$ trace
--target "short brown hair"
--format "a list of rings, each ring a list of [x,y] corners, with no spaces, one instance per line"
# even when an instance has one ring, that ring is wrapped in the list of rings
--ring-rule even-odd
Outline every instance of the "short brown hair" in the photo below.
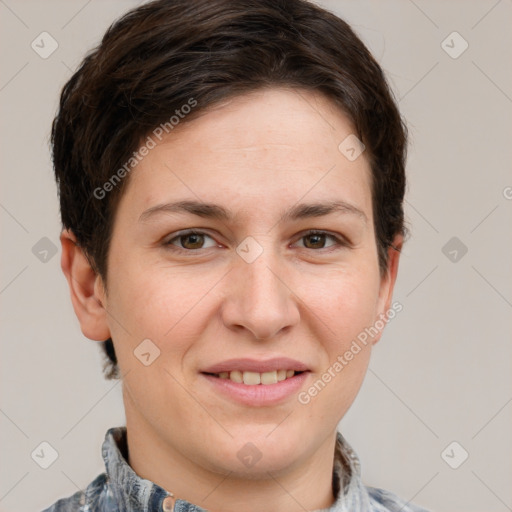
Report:
[[[146,136],[158,126],[169,122],[170,116],[193,98],[197,105],[183,121],[188,121],[219,101],[265,87],[282,86],[321,92],[348,115],[365,147],[372,168],[372,196],[377,247],[381,272],[387,269],[387,251],[395,235],[405,233],[403,203],[405,188],[406,130],[381,68],[348,24],[333,14],[305,0],[156,0],[130,11],[110,26],[99,45],[86,56],[80,66],[63,88],[58,112],[53,122],[51,137],[55,174],[59,190],[62,225],[72,231],[95,271],[107,282],[107,257],[116,208],[129,177],[125,171],[121,181],[111,184],[116,171],[123,169]],[[118,376],[114,347],[111,338],[102,344],[107,358],[105,374],[108,379]],[[109,182],[108,194],[98,193]]]

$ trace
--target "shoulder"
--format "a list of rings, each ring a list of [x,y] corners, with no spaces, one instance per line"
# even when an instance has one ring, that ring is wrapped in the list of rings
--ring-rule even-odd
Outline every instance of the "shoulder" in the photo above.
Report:
[[[405,501],[391,492],[383,489],[371,487],[366,487],[370,500],[372,512],[428,512],[426,509]]]
[[[84,491],[78,491],[71,496],[64,498],[60,499],[52,505],[44,510],[43,512],[78,512],[84,503]]]
[[[44,510],[44,512],[114,512],[114,509],[110,509],[106,500],[107,496],[107,477],[105,473],[101,473],[88,485],[86,489],[78,491],[71,496],[60,499],[52,505]]]

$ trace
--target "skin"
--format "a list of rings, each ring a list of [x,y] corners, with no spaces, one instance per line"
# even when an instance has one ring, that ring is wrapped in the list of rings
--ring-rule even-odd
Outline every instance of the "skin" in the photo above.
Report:
[[[351,163],[337,147],[354,130],[346,116],[323,96],[310,92],[271,88],[235,98],[176,128],[134,168],[116,214],[108,261],[108,286],[94,273],[69,230],[62,233],[62,267],[69,283],[73,305],[85,337],[99,341],[112,337],[123,378],[123,395],[127,421],[129,463],[139,476],[155,482],[177,496],[212,511],[267,512],[269,502],[275,512],[311,510],[330,506],[334,501],[331,484],[336,427],[359,391],[369,360],[372,346],[381,336],[377,334],[330,383],[307,404],[300,403],[296,394],[277,406],[249,407],[217,394],[199,372],[212,364],[239,356],[266,359],[284,355],[306,363],[311,370],[301,391],[306,390],[348,349],[355,338],[390,308],[400,252],[390,248],[388,268],[384,274],[379,269],[372,211],[369,165],[365,153]],[[217,203],[233,213],[232,220],[219,220],[186,213],[160,213],[140,220],[141,214],[152,206],[181,200]],[[299,203],[324,203],[340,199],[360,210],[363,215],[344,212],[294,220],[282,220],[282,213]],[[147,337],[160,349],[160,357],[146,367],[134,355],[135,348]],[[253,263],[246,263],[235,250],[248,235],[254,238],[264,251]],[[258,463],[247,469],[236,454],[248,441],[254,444],[262,455]],[[338,245],[333,237],[304,237],[310,228],[348,239],[346,245]],[[209,235],[198,239],[175,237],[179,230],[198,229]],[[400,250],[403,237],[397,236],[393,244]]]

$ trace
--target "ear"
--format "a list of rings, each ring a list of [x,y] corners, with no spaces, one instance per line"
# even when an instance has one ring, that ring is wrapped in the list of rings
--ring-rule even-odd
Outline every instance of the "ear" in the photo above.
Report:
[[[403,244],[403,235],[396,235],[391,246],[387,249],[388,255],[388,263],[386,271],[381,278],[379,292],[377,312],[376,322],[383,319],[385,323],[387,319],[387,313],[391,307],[393,292],[397,276],[401,251]],[[374,344],[380,340],[383,330],[381,329],[377,335],[373,339]]]
[[[82,333],[89,339],[97,341],[106,341],[110,336],[107,320],[107,313],[105,308],[106,296],[102,279],[93,269],[83,251],[76,243],[76,238],[71,231],[64,229],[61,234],[60,239],[62,248],[61,267],[69,286],[73,307],[80,324]]]

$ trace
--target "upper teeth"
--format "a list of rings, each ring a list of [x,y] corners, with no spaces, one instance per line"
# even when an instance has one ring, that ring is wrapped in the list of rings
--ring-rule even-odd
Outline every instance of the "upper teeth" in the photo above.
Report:
[[[295,372],[294,370],[280,370],[261,373],[249,371],[240,371],[236,370],[229,372],[221,372],[217,375],[223,379],[229,379],[238,383],[243,383],[247,385],[252,385],[265,384],[263,385],[273,384],[294,376]]]

